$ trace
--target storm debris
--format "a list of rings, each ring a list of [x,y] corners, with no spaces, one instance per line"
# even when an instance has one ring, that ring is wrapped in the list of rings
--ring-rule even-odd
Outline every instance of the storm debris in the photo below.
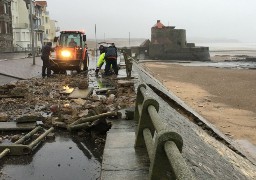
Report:
[[[59,75],[54,75],[50,78],[34,78],[27,80],[21,80],[14,84],[0,86],[0,122],[5,123],[12,123],[11,127],[18,126],[23,126],[28,123],[33,123],[32,130],[38,122],[45,128],[49,128],[53,126],[60,130],[72,130],[71,134],[75,132],[79,135],[79,137],[92,140],[96,145],[97,152],[104,148],[106,133],[111,127],[110,119],[119,119],[117,111],[126,108],[133,107],[135,103],[136,97],[133,86],[133,82],[129,82],[119,81],[113,78],[101,79],[101,83],[106,83],[106,86],[100,87],[96,82],[87,76],[91,75],[81,74],[69,75],[57,74]],[[21,134],[20,132],[9,137],[10,141],[15,141]],[[55,135],[50,133],[46,138],[54,139]],[[0,138],[0,143],[4,141],[5,135]],[[5,96],[7,98],[1,98],[1,96]]]

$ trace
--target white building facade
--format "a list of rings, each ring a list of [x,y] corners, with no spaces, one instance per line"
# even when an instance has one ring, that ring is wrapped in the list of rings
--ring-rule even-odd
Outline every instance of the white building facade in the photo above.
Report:
[[[11,11],[12,9],[12,16],[13,38],[13,43],[14,51],[22,51],[31,50],[31,34],[29,9],[30,5],[26,6],[25,0],[12,0]],[[50,19],[49,13],[46,8],[47,8],[47,1],[32,1],[32,15],[34,35],[34,47],[39,50],[42,46],[48,42],[53,42],[53,40],[56,35],[56,30],[59,30],[56,27],[56,21]]]
[[[25,4],[24,0],[13,0],[12,3],[11,7],[12,13],[12,17],[13,37],[13,43],[14,51],[24,51],[30,48],[31,44],[30,39],[31,34],[30,31],[29,15],[28,10],[26,7],[26,2]]]

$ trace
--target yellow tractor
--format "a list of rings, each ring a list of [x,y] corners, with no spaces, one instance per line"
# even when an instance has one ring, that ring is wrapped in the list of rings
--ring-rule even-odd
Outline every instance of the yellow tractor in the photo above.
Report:
[[[89,63],[89,59],[87,51],[87,47],[85,42],[86,40],[86,35],[81,31],[61,31],[59,37],[55,37],[54,42],[58,42],[57,43],[55,50],[56,55],[55,56],[50,62],[51,62],[51,70],[55,73],[59,73],[66,72],[66,70],[75,70],[79,73],[82,71],[88,70]]]

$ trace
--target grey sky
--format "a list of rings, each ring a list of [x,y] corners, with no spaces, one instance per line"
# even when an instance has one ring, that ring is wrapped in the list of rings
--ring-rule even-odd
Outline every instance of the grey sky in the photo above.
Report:
[[[94,26],[97,25],[97,38],[103,38],[105,33],[105,38],[128,38],[129,31],[132,38],[150,38],[150,28],[156,23],[157,19],[161,20],[163,24],[168,25],[176,26],[177,29],[186,29],[188,39],[196,37],[209,38],[219,38],[236,39],[243,42],[256,42],[256,0],[157,0],[83,0],[47,0],[50,17],[55,20],[57,20],[61,30],[66,30],[85,29],[87,35],[89,39],[95,38],[94,31]]]

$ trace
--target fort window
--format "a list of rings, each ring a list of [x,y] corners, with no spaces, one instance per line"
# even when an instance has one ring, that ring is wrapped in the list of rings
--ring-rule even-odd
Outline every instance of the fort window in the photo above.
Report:
[[[180,46],[181,46],[181,42],[179,41],[176,43]]]

